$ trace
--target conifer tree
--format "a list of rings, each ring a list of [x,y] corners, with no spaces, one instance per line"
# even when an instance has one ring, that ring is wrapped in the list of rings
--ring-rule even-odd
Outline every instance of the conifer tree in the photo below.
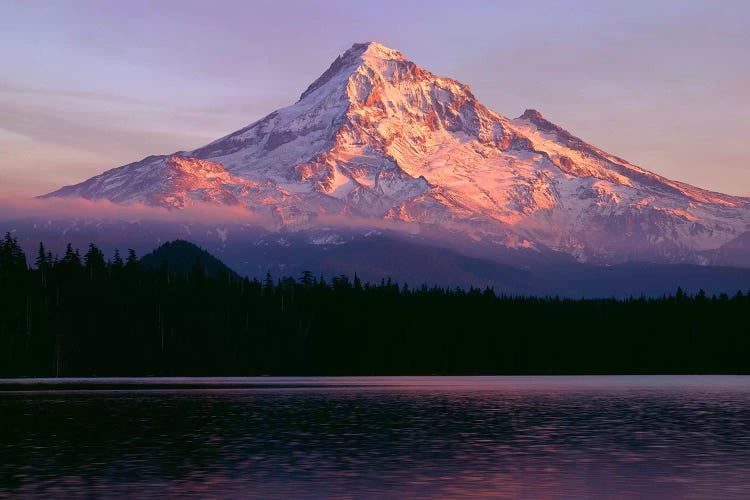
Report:
[[[115,249],[114,254],[113,261],[113,265],[117,267],[123,267],[124,264],[121,256],[119,252],[119,249]]]
[[[103,252],[93,244],[90,244],[87,252],[84,256],[84,266],[89,277],[91,279],[100,274],[103,273],[106,264]]]
[[[132,270],[137,269],[139,261],[135,251],[132,249],[128,249],[128,254],[126,258],[125,265],[126,268]]]
[[[80,257],[78,251],[74,250],[71,243],[67,243],[66,247],[65,252],[61,261],[64,266],[70,268],[80,267]]]
[[[38,254],[35,262],[36,269],[45,270],[48,264],[47,255],[43,242],[40,242],[39,247]]]

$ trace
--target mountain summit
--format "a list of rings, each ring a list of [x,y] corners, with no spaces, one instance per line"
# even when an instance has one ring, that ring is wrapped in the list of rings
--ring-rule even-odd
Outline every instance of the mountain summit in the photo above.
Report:
[[[236,205],[271,215],[280,227],[306,228],[322,214],[407,222],[502,246],[563,251],[583,261],[616,262],[636,259],[702,262],[702,253],[733,241],[750,229],[750,200],[704,190],[654,174],[599,149],[545,119],[537,110],[528,110],[515,120],[506,118],[480,103],[466,84],[436,76],[407,59],[402,53],[375,42],[354,44],[302,93],[297,103],[274,112],[244,128],[192,151],[151,157],[106,172],[74,186],[68,186],[44,196],[107,199],[117,203],[137,203],[181,209],[194,201]]]

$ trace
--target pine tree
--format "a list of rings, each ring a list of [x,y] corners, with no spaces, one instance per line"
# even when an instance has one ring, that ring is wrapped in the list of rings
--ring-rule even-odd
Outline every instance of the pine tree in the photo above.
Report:
[[[91,279],[100,274],[103,273],[106,265],[103,252],[93,244],[90,244],[87,252],[84,257],[84,266],[89,277]]]
[[[46,288],[47,282],[47,278],[48,270],[51,264],[51,263],[48,259],[49,254],[45,252],[43,242],[40,242],[39,246],[38,255],[35,261],[35,264],[40,273],[42,286]]]
[[[263,295],[268,296],[272,296],[274,292],[274,283],[271,275],[270,272],[267,272],[264,282],[263,287]]]
[[[119,252],[119,249],[115,249],[112,263],[112,267],[113,269],[118,271],[124,268],[124,264],[123,260]]]
[[[301,279],[300,277],[300,282],[304,287],[309,288],[313,286],[314,284],[314,278],[312,272],[308,270],[307,270],[302,273]]]
[[[37,269],[41,270],[45,270],[49,263],[47,259],[47,253],[45,252],[45,248],[43,242],[40,242],[39,247],[38,254],[35,263]]]
[[[16,238],[12,237],[8,231],[4,238],[0,243],[0,274],[5,276],[16,275],[21,272],[27,270],[26,257]]]
[[[126,268],[133,269],[138,267],[138,263],[139,263],[136,253],[133,249],[128,249],[128,254],[125,263]]]
[[[74,250],[71,243],[68,243],[66,246],[65,252],[61,261],[61,264],[68,268],[76,268],[81,266],[80,256],[78,250]]]

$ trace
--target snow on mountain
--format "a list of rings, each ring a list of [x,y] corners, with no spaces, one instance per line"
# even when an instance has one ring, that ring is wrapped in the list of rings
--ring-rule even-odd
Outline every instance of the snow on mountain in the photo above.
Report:
[[[281,226],[304,228],[324,214],[408,222],[510,247],[547,248],[572,254],[582,261],[617,262],[637,259],[701,262],[701,252],[719,248],[750,230],[750,199],[719,194],[661,177],[584,142],[531,109],[512,121],[480,104],[466,84],[437,76],[410,61],[398,51],[372,42],[353,45],[304,91],[297,102],[194,151],[146,158],[44,196],[78,197],[183,208],[195,200],[244,206],[251,210],[269,212]]]

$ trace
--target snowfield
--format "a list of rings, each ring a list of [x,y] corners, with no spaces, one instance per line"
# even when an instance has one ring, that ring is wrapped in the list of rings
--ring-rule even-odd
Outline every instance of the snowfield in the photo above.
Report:
[[[195,150],[145,158],[49,194],[44,197],[78,197],[183,209],[196,201],[239,206],[270,216],[279,227],[302,229],[313,225],[320,216],[346,216],[382,221],[397,221],[444,229],[509,248],[551,249],[574,255],[579,261],[607,263],[655,259],[702,263],[700,252],[719,249],[750,230],[750,199],[715,193],[662,177],[598,149],[546,120],[538,111],[530,110],[512,121],[480,104],[468,86],[448,78],[440,78],[410,61],[398,51],[372,42],[354,45],[342,55],[291,106],[276,111],[242,129]]]

